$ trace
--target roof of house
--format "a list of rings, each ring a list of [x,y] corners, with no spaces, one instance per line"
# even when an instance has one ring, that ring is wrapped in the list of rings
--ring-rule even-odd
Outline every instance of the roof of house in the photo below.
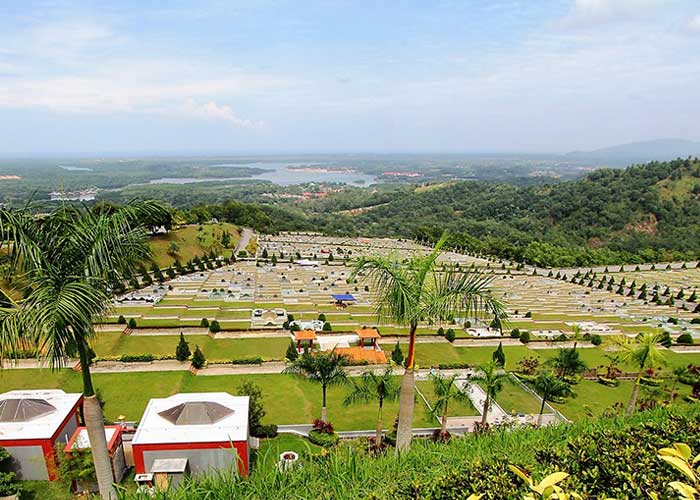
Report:
[[[150,400],[143,415],[132,444],[159,444],[245,441],[248,437],[249,396],[233,396],[224,392],[210,392],[208,393],[181,393],[169,397]],[[176,414],[182,415],[186,416],[181,422]],[[208,410],[214,408],[214,413]]]
[[[64,449],[65,453],[75,449],[79,450],[91,448],[90,441],[86,427],[82,426],[76,429],[73,435],[67,443]],[[113,450],[121,435],[122,431],[121,426],[117,425],[112,425],[108,426],[105,426],[105,435],[108,446],[108,450]]]
[[[334,352],[348,357],[353,361],[366,361],[371,364],[384,364],[388,362],[385,354],[383,351],[379,350],[364,348],[357,346],[355,347],[336,347]]]
[[[314,340],[318,339],[316,333],[312,330],[302,330],[293,332],[294,334],[294,339],[297,340]]]
[[[376,328],[362,328],[364,329],[359,329],[355,331],[358,335],[359,337],[364,339],[369,338],[380,338],[381,336]]]
[[[50,439],[60,428],[64,421],[82,400],[82,395],[78,393],[66,393],[62,390],[55,389],[51,390],[16,390],[0,394],[0,440]]]

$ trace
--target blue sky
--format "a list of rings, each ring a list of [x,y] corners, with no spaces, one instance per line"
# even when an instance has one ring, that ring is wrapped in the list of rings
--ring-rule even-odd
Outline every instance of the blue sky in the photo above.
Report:
[[[696,0],[587,0],[339,1],[213,0],[185,1],[123,0],[117,1],[5,0],[0,17],[0,155],[159,153],[409,152],[566,151],[655,138],[676,137],[700,140],[700,2]]]

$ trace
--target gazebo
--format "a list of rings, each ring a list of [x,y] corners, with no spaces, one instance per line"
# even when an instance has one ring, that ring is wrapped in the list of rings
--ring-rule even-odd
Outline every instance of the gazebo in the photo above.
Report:
[[[360,347],[364,348],[368,348],[375,349],[377,346],[377,341],[381,336],[376,328],[363,328],[355,331],[359,338],[359,343]]]
[[[314,330],[300,330],[292,332],[292,338],[296,343],[296,347],[299,352],[303,351],[305,348],[312,349],[315,341],[317,340],[317,336]]]

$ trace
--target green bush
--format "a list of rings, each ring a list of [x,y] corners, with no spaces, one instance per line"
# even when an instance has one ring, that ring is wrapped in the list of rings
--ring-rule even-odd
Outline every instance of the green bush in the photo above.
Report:
[[[151,362],[157,359],[155,355],[149,354],[123,354],[117,358],[118,361],[123,362]]]
[[[203,368],[206,363],[206,359],[197,344],[195,350],[192,356],[192,365],[195,369],[199,369]]]
[[[127,322],[124,316],[123,315],[119,315],[117,322],[117,324],[126,324]]]
[[[229,364],[238,365],[259,365],[264,362],[263,358],[259,357],[251,357],[247,358],[243,358],[233,359],[228,362]]]
[[[7,496],[12,496],[18,494],[21,490],[20,483],[17,481],[15,472],[0,472],[0,497]],[[11,454],[4,448],[0,447],[0,464],[4,464],[6,462],[11,460]]]
[[[128,321],[128,325],[127,325],[129,329],[133,329],[137,328],[137,323],[135,319],[134,318],[130,318]]]
[[[531,338],[530,332],[528,331],[523,331],[520,335],[520,339],[521,343],[526,344],[530,342]]]
[[[592,336],[591,334],[590,340],[591,344],[596,345],[594,346],[599,346],[601,345],[603,341],[602,336],[597,334],[593,334]]]
[[[209,331],[212,333],[217,333],[221,331],[221,327],[219,322],[215,318],[209,325]]]
[[[450,328],[446,331],[445,335],[445,339],[449,341],[450,342],[454,342],[454,341],[456,338],[456,334],[454,329]]]
[[[314,429],[309,432],[308,438],[312,443],[325,448],[332,447],[339,443],[339,436],[334,433],[330,434]]]
[[[181,331],[179,341],[176,350],[175,356],[178,361],[186,361],[190,357],[191,353],[189,345],[186,341],[182,332]]]
[[[517,338],[519,339],[521,334],[519,329],[517,328],[513,328],[510,333],[510,337],[513,338]]]
[[[691,334],[686,332],[687,333],[683,333],[677,337],[676,342],[679,344],[687,345],[691,345],[695,342]]]
[[[209,326],[209,322],[207,318],[202,318],[200,322],[200,327],[204,328],[208,328]]]

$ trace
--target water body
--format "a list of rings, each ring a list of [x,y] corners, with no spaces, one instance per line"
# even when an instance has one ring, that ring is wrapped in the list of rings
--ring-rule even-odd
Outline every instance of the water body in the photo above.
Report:
[[[193,178],[180,177],[176,178],[162,178],[150,180],[148,183],[142,184],[131,184],[134,185],[157,184],[178,184],[180,185],[185,184],[206,182],[219,181],[242,180],[247,178],[236,177],[224,178]]]
[[[84,167],[73,166],[59,165],[60,168],[67,171],[79,171],[92,172],[93,170],[92,168]]]
[[[226,163],[211,165],[211,167],[247,167],[259,168],[269,170],[264,173],[253,175],[248,178],[269,181],[282,186],[309,183],[340,183],[364,185],[368,185],[376,182],[376,176],[365,174],[358,172],[307,172],[290,170],[289,167],[300,167],[323,168],[325,164],[317,162],[254,162],[238,164]]]

